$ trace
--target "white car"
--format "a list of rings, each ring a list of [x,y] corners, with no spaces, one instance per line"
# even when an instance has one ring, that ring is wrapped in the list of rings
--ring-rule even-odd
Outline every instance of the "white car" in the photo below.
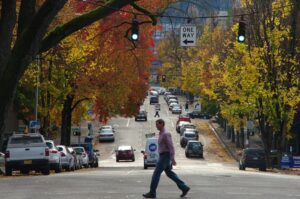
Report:
[[[82,161],[82,165],[87,168],[89,165],[89,158],[87,153],[85,149],[83,148],[85,147],[73,147],[73,148],[76,153],[77,154],[81,155]]]
[[[62,145],[57,145],[57,147],[61,154],[61,161],[62,167],[68,171],[72,170],[73,172],[75,169],[75,164],[74,157],[66,146]]]
[[[0,174],[3,173],[5,173],[5,154],[4,154],[0,152]]]
[[[60,173],[62,169],[61,158],[61,154],[57,147],[56,146],[53,140],[46,140],[46,145],[48,146],[49,150],[49,158],[50,168],[51,170],[55,170],[55,173]]]
[[[102,132],[100,131],[104,129],[109,129],[113,131],[114,132],[115,131],[113,126],[111,125],[104,125],[100,127],[98,133]]]

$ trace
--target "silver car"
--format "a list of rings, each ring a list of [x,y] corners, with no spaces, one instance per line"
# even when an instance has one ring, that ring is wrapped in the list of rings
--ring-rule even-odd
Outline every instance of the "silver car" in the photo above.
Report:
[[[73,172],[75,169],[75,161],[73,156],[67,147],[63,145],[57,145],[57,147],[61,154],[61,161],[62,167],[68,171],[72,170]]]
[[[99,142],[106,141],[110,141],[114,142],[115,138],[114,133],[112,129],[102,129],[99,133]]]
[[[5,154],[4,154],[0,152],[0,174],[3,173],[5,173]]]

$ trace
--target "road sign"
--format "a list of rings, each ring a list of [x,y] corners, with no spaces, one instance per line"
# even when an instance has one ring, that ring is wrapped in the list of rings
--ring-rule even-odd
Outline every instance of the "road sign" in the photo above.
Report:
[[[31,122],[30,120],[29,127],[31,129],[40,129],[40,121],[36,120],[32,120]]]
[[[184,25],[186,26],[181,26],[181,32],[180,45],[186,47],[191,46],[195,46],[196,44],[196,26],[188,25]]]

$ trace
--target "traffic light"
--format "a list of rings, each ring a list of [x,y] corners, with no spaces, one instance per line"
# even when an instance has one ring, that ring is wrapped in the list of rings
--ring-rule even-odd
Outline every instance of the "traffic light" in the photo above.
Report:
[[[166,75],[162,75],[162,82],[165,82],[166,80]]]
[[[139,37],[139,23],[137,19],[135,17],[132,21],[131,34],[131,40],[133,41],[137,41]]]
[[[243,43],[245,42],[246,36],[246,26],[245,22],[241,21],[239,22],[238,35],[238,39],[237,37],[238,42]]]

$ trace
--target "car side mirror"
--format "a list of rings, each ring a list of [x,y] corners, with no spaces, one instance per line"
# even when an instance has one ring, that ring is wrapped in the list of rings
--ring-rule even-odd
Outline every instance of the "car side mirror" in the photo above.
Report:
[[[96,150],[92,150],[97,153],[98,152],[100,151],[98,149],[94,149]]]
[[[141,153],[144,154],[146,152],[143,150],[141,150]]]

